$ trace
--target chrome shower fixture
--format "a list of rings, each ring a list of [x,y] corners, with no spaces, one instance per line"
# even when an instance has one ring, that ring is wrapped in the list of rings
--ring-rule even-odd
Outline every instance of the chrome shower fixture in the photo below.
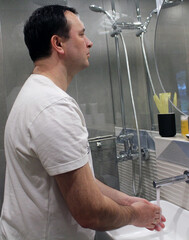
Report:
[[[184,182],[189,183],[189,171],[187,170],[185,170],[183,174],[183,175],[176,176],[168,178],[162,179],[157,181],[153,181],[153,184],[154,188],[161,188],[159,187],[170,185],[175,183]]]
[[[145,24],[141,24],[141,28],[140,29],[136,34],[137,37],[141,36],[141,34],[147,32],[147,28],[150,22],[150,21],[154,14],[157,14],[157,9],[155,9],[151,11],[148,17],[147,17],[145,22],[143,23]]]
[[[115,22],[115,21],[111,15],[101,7],[99,6],[94,5],[90,5],[89,8],[90,10],[95,12],[102,13],[106,14],[109,19],[113,22]]]
[[[89,8],[91,10],[95,12],[107,14],[105,15],[111,20],[113,31],[110,33],[111,37],[114,37],[122,32],[123,29],[127,29],[131,30],[136,29],[140,29],[141,27],[141,22],[137,21],[138,22],[119,22],[119,19],[116,20],[116,17],[114,16],[115,12],[111,16],[110,13],[104,10],[102,7],[94,5],[90,5]]]
[[[105,11],[102,7],[94,5],[90,5],[89,8],[91,10],[95,12],[101,12],[105,13]]]

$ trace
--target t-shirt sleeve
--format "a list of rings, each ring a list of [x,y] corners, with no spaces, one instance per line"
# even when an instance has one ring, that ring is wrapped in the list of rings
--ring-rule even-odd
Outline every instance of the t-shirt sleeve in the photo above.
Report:
[[[50,176],[56,175],[74,170],[79,168],[85,165],[89,161],[90,155],[88,140],[88,134],[83,116],[76,103],[72,101],[63,99],[47,107],[38,114],[35,118],[31,124],[29,128],[30,136],[30,146],[31,150],[35,153]]]

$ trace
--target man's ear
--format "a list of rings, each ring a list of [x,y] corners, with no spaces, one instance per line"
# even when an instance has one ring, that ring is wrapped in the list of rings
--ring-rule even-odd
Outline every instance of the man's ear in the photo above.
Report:
[[[63,42],[62,38],[56,35],[53,35],[51,38],[51,42],[52,48],[54,48],[58,53],[63,54],[64,54]]]

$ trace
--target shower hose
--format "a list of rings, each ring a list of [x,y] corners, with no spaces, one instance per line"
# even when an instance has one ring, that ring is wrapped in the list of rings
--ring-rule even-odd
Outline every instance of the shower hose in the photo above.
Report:
[[[137,136],[138,144],[139,162],[139,178],[138,189],[136,189],[136,174],[135,176],[136,171],[135,167],[136,165],[133,159],[132,164],[132,173],[133,177],[132,178],[133,192],[135,196],[139,196],[141,195],[142,181],[142,158],[141,149],[140,134],[138,125],[138,121],[136,112],[135,103],[133,95],[133,90],[131,77],[130,70],[129,61],[128,57],[126,44],[124,39],[122,33],[119,33],[123,46],[125,58],[126,65],[127,69],[128,79],[129,83],[130,93],[132,104],[135,121]]]

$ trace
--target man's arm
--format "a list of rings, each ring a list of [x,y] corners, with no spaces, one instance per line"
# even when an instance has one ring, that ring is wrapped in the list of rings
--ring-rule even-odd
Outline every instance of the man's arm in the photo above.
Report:
[[[136,226],[143,227],[154,228],[155,224],[159,224],[160,212],[160,208],[152,204],[147,204],[142,202],[134,203],[129,206],[123,206],[118,204],[110,198],[102,194],[92,174],[88,163],[86,165],[76,170],[66,173],[55,176],[57,182],[62,195],[65,200],[72,215],[75,219],[82,227],[86,228],[90,228],[96,230],[104,231],[113,229],[118,228],[125,225],[131,224]]]
[[[135,202],[137,202],[141,201],[145,203],[149,203],[146,199],[130,196],[122,192],[112,188],[106,185],[97,179],[96,178],[96,182],[101,192],[106,196],[110,198],[114,201],[120,205],[124,205],[122,206],[128,205],[128,206],[134,203]]]
[[[97,179],[96,178],[96,182],[99,187],[100,191],[106,196],[110,198],[114,201],[120,205],[127,206],[129,206],[133,204],[134,203],[138,202],[142,202],[147,204],[151,204],[150,202],[143,198],[136,197],[130,196],[122,192],[112,188],[106,185]],[[163,228],[165,227],[164,223],[166,220],[164,216],[162,214],[161,217],[161,222],[157,225],[152,228],[150,228],[146,227],[150,230],[155,230],[159,231]]]

